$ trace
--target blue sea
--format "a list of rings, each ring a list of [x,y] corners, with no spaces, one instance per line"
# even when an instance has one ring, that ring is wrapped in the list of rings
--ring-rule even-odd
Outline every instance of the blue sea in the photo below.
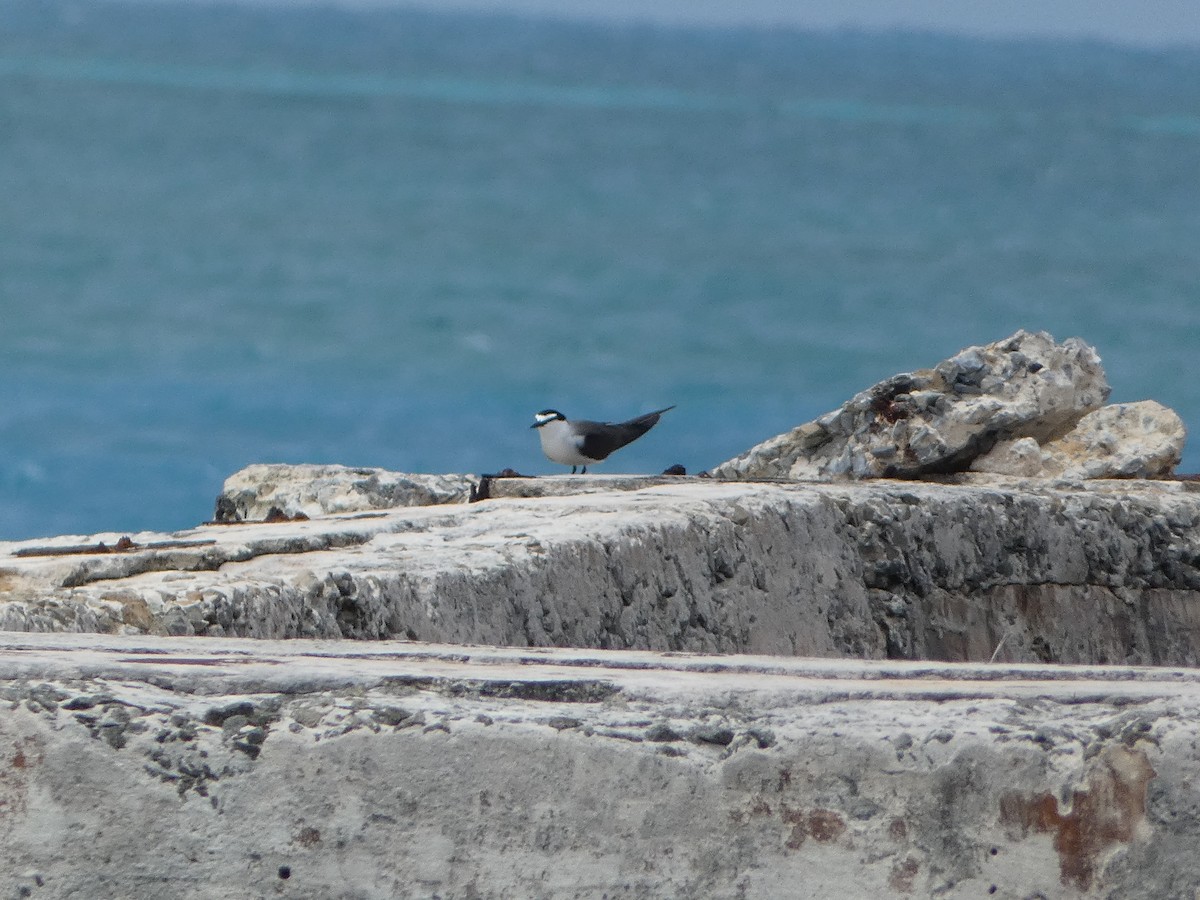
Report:
[[[655,472],[679,462],[695,473],[833,407],[874,382],[1025,328],[1084,338],[1101,352],[1116,401],[1156,398],[1200,427],[1200,49],[1132,49],[1098,44],[960,39],[921,34],[692,29],[369,8],[0,0],[0,538],[185,527],[209,518],[224,477],[250,462],[314,462],[433,472],[554,471],[529,428],[534,411],[553,406],[576,418],[621,419],[676,403],[655,430],[597,471]],[[1182,469],[1200,469],[1195,442]]]

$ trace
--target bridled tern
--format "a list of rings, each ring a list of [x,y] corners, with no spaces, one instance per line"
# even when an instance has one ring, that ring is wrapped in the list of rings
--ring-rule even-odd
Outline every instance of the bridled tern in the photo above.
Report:
[[[582,475],[587,473],[587,466],[604,460],[611,454],[645,434],[658,422],[661,414],[676,407],[674,405],[619,423],[607,423],[584,420],[568,420],[559,410],[545,409],[535,414],[535,423],[530,427],[538,429],[543,452],[553,462],[572,466],[572,474],[582,465]]]

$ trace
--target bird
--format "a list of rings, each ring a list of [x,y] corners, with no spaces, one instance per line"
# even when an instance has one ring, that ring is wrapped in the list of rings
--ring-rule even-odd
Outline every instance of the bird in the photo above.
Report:
[[[587,420],[570,420],[556,409],[545,409],[535,414],[535,423],[530,427],[538,429],[543,452],[553,462],[572,466],[572,475],[582,465],[581,474],[586,474],[588,466],[606,459],[609,455],[645,434],[658,422],[662,413],[674,409],[674,405],[619,423],[598,422]]]

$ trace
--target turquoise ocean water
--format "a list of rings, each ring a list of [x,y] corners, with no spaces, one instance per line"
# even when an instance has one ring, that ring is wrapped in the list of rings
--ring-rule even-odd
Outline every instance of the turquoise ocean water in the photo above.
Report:
[[[831,408],[875,381],[1025,328],[1080,336],[1099,347],[1117,400],[1160,399],[1200,428],[1200,50],[1153,51],[1055,42],[992,42],[929,36],[667,29],[404,11],[0,0],[0,538],[187,526],[208,518],[223,477],[252,461],[333,462],[410,471],[552,471],[527,425],[547,405],[580,417],[617,419],[677,403],[656,429],[599,471],[657,471],[677,461],[695,472]],[[1183,468],[1200,468],[1195,442]]]

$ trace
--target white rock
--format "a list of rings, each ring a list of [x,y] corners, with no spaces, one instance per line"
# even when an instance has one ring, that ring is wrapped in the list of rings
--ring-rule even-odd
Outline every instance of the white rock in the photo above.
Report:
[[[1090,478],[1134,477],[1145,478],[1158,477],[1171,474],[1180,461],[1186,437],[1186,429],[1180,417],[1172,410],[1153,400],[1105,407],[1084,417],[1073,430],[1059,440],[1047,444],[1043,449],[1051,454],[1046,466],[1052,471],[1058,468],[1063,476]]]
[[[228,478],[217,501],[216,522],[262,521],[274,510],[287,516],[355,512],[413,506],[423,506],[465,502],[477,476],[465,474],[414,474],[393,472],[379,468],[357,468],[338,465],[300,465],[269,464],[248,466]]]
[[[1055,477],[1073,479],[1133,478],[1156,478],[1171,474],[1180,461],[1186,437],[1186,429],[1180,417],[1172,410],[1154,401],[1110,405],[1088,414],[1069,432],[1060,438],[1039,445],[1030,438],[1000,442],[988,453],[974,459],[971,471],[1033,477]]]
[[[1041,442],[1062,435],[1107,398],[1110,390],[1095,350],[1076,338],[1057,344],[1049,334],[1020,331],[1004,341],[966,349],[932,369],[899,374],[857,395],[839,409],[759,445],[711,470],[714,477],[736,479],[784,478],[822,480],[840,477],[908,477],[965,470],[973,459],[1001,440],[1031,437]]]
[[[1027,437],[1013,440],[1001,441],[990,451],[975,459],[971,464],[970,471],[989,473],[1019,477],[1040,477],[1046,475],[1042,449],[1035,439]]]

